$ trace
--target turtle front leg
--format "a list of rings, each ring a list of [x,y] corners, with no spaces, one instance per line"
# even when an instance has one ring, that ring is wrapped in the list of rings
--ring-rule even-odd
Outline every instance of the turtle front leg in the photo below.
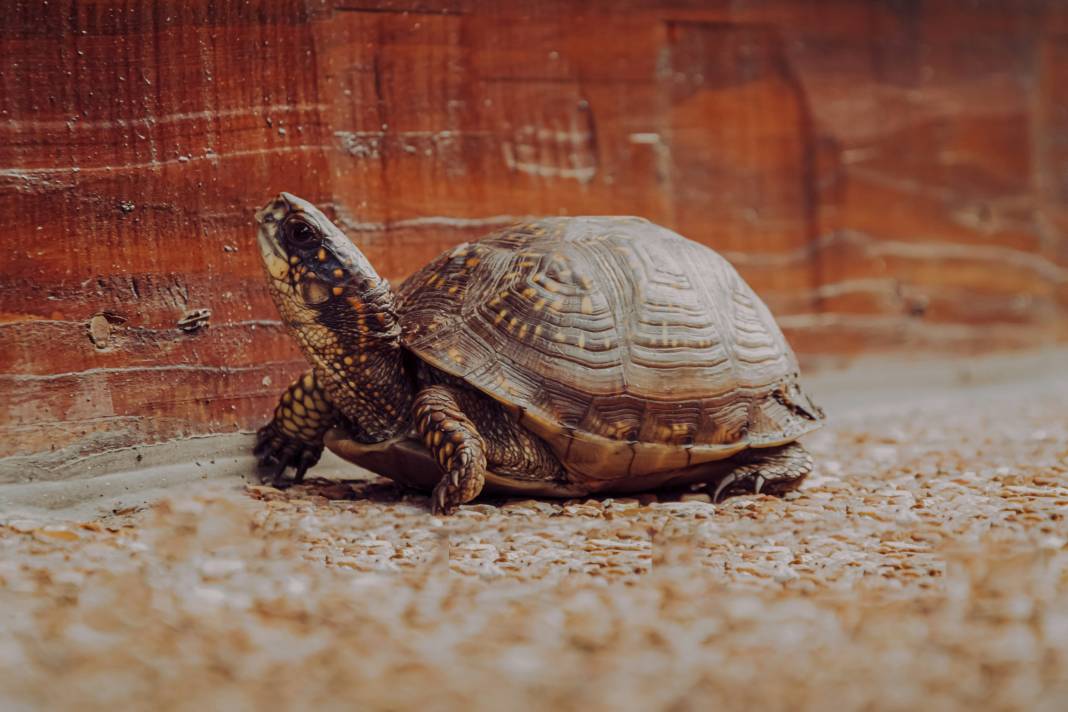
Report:
[[[257,440],[253,451],[261,466],[275,468],[269,480],[272,485],[283,488],[291,484],[283,477],[287,468],[294,467],[295,473],[292,482],[298,483],[302,481],[307,470],[318,462],[323,450],[323,436],[337,420],[336,412],[321,385],[314,370],[309,370],[291,384],[281,396],[271,421],[257,432]]]
[[[733,494],[756,493],[781,494],[797,488],[813,468],[813,458],[799,443],[794,442],[778,448],[758,449],[749,450],[741,456],[738,465],[727,473],[717,485],[712,498],[714,502],[719,502],[722,498]]]
[[[444,475],[433,491],[431,508],[434,514],[450,514],[460,505],[477,497],[484,485],[487,463],[486,444],[472,420],[464,411],[455,393],[447,386],[435,385],[419,391],[413,405],[413,417],[418,434],[438,463]]]

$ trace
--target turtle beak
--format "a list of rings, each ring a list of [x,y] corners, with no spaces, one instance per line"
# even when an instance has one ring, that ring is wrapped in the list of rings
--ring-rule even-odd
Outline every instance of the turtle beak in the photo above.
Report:
[[[288,259],[280,243],[279,226],[290,210],[288,203],[283,194],[255,213],[255,218],[258,224],[257,239],[265,266],[268,272],[273,278],[281,280],[287,276],[289,270]]]
[[[279,224],[291,212],[304,212],[307,202],[289,193],[281,192],[277,197],[254,214],[258,224],[274,222]]]
[[[311,203],[288,192],[281,192],[278,197],[277,202],[284,203],[289,211],[299,213],[310,213],[315,211],[315,207]]]

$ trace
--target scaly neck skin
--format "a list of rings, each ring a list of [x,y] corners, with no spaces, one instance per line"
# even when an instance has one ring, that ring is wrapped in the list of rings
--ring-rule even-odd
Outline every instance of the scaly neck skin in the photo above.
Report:
[[[393,437],[407,426],[414,394],[413,382],[405,366],[396,309],[396,296],[386,280],[370,278],[358,292],[347,284],[344,292],[319,306],[315,322],[296,328],[297,336],[306,355],[317,369],[333,405],[355,425],[353,437],[362,442],[379,442]]]

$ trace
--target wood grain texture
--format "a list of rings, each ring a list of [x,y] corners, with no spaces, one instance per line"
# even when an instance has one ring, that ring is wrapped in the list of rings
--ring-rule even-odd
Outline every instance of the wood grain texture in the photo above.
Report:
[[[773,310],[803,361],[875,350],[986,350],[1068,340],[1068,9],[1054,0],[962,5],[948,0],[788,2],[483,1],[31,2],[0,0],[6,30],[0,37],[0,345],[0,458],[50,453],[67,460],[104,449],[257,426],[302,362],[265,293],[250,214],[282,188],[320,204],[359,243],[382,274],[398,282],[442,250],[528,215],[636,213],[725,253]],[[177,324],[199,309],[211,310],[207,326],[185,331]],[[26,479],[48,474],[27,466]]]

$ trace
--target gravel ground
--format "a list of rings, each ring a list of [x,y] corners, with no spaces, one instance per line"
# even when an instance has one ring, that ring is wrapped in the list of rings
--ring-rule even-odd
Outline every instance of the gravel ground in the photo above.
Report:
[[[842,415],[805,441],[817,457],[817,470],[800,491],[784,499],[745,495],[714,507],[703,492],[568,502],[516,500],[467,505],[454,518],[431,518],[425,497],[405,493],[385,480],[349,483],[317,481],[282,492],[269,487],[221,485],[180,493],[153,507],[86,522],[5,516],[0,531],[0,708],[19,709],[481,709],[713,709],[718,706],[788,709],[1066,709],[1068,700],[1068,381],[1029,386],[956,391],[942,397],[890,402]]]

